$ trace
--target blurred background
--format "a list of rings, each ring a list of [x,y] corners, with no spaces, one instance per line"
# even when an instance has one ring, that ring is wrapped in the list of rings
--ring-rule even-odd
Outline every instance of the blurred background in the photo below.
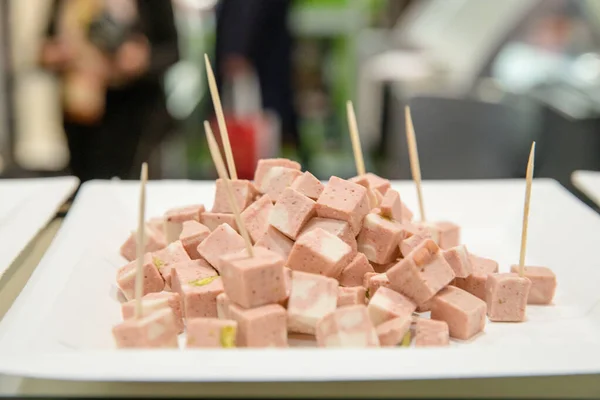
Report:
[[[354,101],[367,169],[390,179],[410,179],[404,124],[404,105],[411,104],[424,179],[516,178],[524,176],[527,156],[532,139],[537,141],[536,177],[552,177],[571,189],[570,174],[575,169],[600,170],[600,1],[592,0],[181,0],[1,0],[0,5],[0,177],[23,177],[74,174],[83,179],[136,178],[141,160],[149,160],[152,178],[212,179],[216,176],[206,145],[202,123],[215,117],[207,82],[203,54],[208,53],[219,84],[239,176],[252,179],[256,158],[281,156],[296,159],[322,180],[332,175],[347,177],[356,175],[345,113],[346,100]]]

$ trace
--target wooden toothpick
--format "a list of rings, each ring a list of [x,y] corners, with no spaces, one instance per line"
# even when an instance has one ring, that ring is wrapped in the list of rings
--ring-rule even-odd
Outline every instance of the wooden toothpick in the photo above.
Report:
[[[360,176],[365,174],[365,169],[363,156],[358,130],[356,118],[352,102],[347,100],[347,116],[350,134],[354,155],[356,165],[357,173]]]
[[[524,277],[524,267],[526,251],[528,224],[528,220],[530,205],[530,201],[532,182],[534,169],[535,149],[535,140],[532,144],[527,167],[526,178],[526,189],[524,207],[522,227],[521,247],[520,251],[519,270],[519,276]]]
[[[220,133],[225,153],[230,176],[232,180],[237,180],[237,173],[233,157],[222,107],[220,98],[214,74],[207,54],[205,54],[205,61],[209,87],[216,115]]]
[[[248,232],[241,219],[240,212],[234,198],[233,191],[230,180],[227,175],[223,160],[220,153],[217,143],[208,121],[204,121],[204,125],[208,143],[211,155],[219,176],[224,182],[227,196],[240,232],[245,242],[246,248],[250,257],[254,257],[253,249]]]
[[[143,313],[142,308],[143,282],[143,259],[145,251],[145,211],[146,185],[148,173],[147,170],[147,163],[143,163],[141,168],[140,185],[139,210],[138,220],[137,241],[136,279],[135,282],[135,318],[137,319],[141,318]]]
[[[413,179],[416,185],[420,212],[422,222],[426,222],[423,198],[421,186],[421,175],[419,159],[415,135],[411,114],[410,107],[406,105],[405,109],[406,131],[411,171]]]

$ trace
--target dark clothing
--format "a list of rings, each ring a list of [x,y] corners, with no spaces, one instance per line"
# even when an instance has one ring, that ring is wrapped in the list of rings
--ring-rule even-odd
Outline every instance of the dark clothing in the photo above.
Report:
[[[96,125],[85,125],[64,121],[64,127],[71,156],[70,166],[73,174],[83,181],[94,179],[108,179],[116,176],[124,179],[137,177],[141,163],[147,160],[151,153],[173,127],[173,121],[166,108],[166,102],[161,80],[167,69],[177,61],[179,56],[177,35],[172,7],[170,0],[138,0],[139,29],[147,38],[151,46],[150,65],[145,74],[122,88],[107,90],[105,114]],[[61,0],[54,0],[52,15],[47,34],[54,36]]]
[[[223,74],[222,64],[225,57],[232,55],[245,56],[256,70],[260,84],[263,109],[273,110],[281,120],[282,134],[284,141],[296,144],[298,138],[297,117],[293,105],[292,74],[292,49],[293,41],[289,30],[287,17],[292,3],[291,0],[221,0],[217,7],[215,63],[217,84],[222,88]]]

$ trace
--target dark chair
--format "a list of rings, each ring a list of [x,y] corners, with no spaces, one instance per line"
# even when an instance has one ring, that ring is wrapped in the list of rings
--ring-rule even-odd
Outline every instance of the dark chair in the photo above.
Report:
[[[535,112],[529,112],[526,107],[511,106],[481,102],[476,100],[427,97],[415,97],[409,101],[415,130],[422,174],[422,179],[487,179],[524,177],[529,149],[535,137]],[[405,102],[392,94],[389,99],[387,114],[387,133],[384,137],[385,161],[381,173],[393,179],[411,179],[406,138],[404,111]]]

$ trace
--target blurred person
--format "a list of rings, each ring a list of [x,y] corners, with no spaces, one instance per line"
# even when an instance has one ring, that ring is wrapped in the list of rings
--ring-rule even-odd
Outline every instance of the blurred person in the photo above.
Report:
[[[292,55],[293,39],[288,26],[288,17],[292,4],[292,0],[221,0],[216,6],[216,35],[215,58],[216,79],[221,91],[225,83],[230,83],[238,76],[242,76],[250,71],[256,74],[259,83],[263,109],[272,110],[277,116],[281,125],[282,141],[284,146],[290,146],[300,150],[298,135],[297,116],[294,104],[292,82]]]
[[[58,75],[61,83],[61,102],[64,128],[70,152],[70,167],[73,174],[83,181],[92,179],[129,178],[137,176],[139,164],[148,158],[153,150],[173,127],[173,121],[167,110],[162,78],[167,69],[178,60],[178,40],[171,0],[53,0],[50,21],[40,55],[41,65]]]

